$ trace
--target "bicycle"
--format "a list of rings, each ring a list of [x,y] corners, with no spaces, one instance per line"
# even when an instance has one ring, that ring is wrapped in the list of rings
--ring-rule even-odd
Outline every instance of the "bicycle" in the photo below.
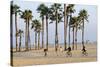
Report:
[[[86,51],[82,51],[82,56],[88,56],[88,53]]]
[[[72,57],[72,52],[68,51],[66,53],[66,57]]]

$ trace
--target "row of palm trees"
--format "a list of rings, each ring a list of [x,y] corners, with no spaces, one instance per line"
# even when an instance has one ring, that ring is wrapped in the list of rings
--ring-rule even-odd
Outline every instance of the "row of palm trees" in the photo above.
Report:
[[[30,39],[30,28],[29,30],[30,25],[30,21],[32,21],[31,26],[31,30],[32,28],[35,33],[35,49],[38,49],[36,48],[40,49],[40,34],[42,31],[42,48],[44,48],[44,20],[46,24],[46,48],[48,51],[48,23],[55,23],[55,50],[57,47],[59,42],[58,35],[58,23],[63,22],[64,22],[64,51],[65,50],[68,48],[66,47],[70,47],[71,42],[70,41],[70,33],[72,28],[73,34],[73,43],[72,47],[73,51],[75,49],[77,49],[77,33],[78,29],[82,29],[82,44],[84,47],[84,25],[85,21],[88,21],[88,12],[84,9],[80,10],[79,14],[77,15],[79,16],[73,16],[73,15],[75,12],[74,4],[70,4],[66,5],[66,4],[63,5],[64,9],[63,9],[61,4],[55,3],[49,7],[44,4],[40,4],[37,9],[37,11],[40,15],[41,20],[42,24],[41,24],[39,20],[37,19],[32,20],[33,17],[32,12],[33,11],[29,10],[22,11],[19,9],[20,7],[16,5],[12,5],[12,11],[11,13],[15,15],[15,29],[16,33],[15,31],[16,35],[16,51],[18,51],[18,46],[17,39],[18,41],[17,37],[18,37],[17,33],[19,33],[20,37],[20,41],[19,46],[20,44],[19,48],[21,45],[21,33],[23,33],[22,30],[19,30],[18,32],[17,21],[17,17],[18,13],[20,14],[21,18],[25,20],[26,21],[24,21],[26,25],[25,26],[25,43],[26,51],[30,50],[29,49]],[[69,45],[70,46],[67,46],[67,36],[68,37],[68,41]],[[38,47],[37,44],[37,33],[38,35]],[[67,33],[67,31],[68,32],[68,36]],[[63,20],[64,17],[64,21]],[[68,31],[67,30],[68,27]],[[20,51],[20,48],[19,49]]]

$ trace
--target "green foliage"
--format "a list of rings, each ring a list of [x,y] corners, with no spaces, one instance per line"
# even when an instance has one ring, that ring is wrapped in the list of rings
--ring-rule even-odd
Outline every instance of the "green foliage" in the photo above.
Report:
[[[50,9],[46,6],[44,4],[40,4],[37,9],[38,13],[40,13],[40,17],[46,16],[50,13]]]
[[[56,21],[57,19],[58,18],[58,23],[61,22],[62,22],[62,18],[63,16],[62,11],[61,4],[53,3],[55,4],[51,5],[50,11],[49,18],[51,21],[52,24],[52,21]],[[58,17],[57,17],[57,16],[58,16]]]
[[[66,6],[67,10],[66,8],[66,14],[68,15],[75,12],[74,6],[76,5],[73,4],[68,4],[67,8]]]
[[[31,20],[33,16],[32,15],[32,11],[30,10],[24,10],[26,11],[22,12],[21,18],[25,19],[27,22],[27,20]]]
[[[78,16],[79,15],[80,22],[82,22],[82,20],[84,20],[88,21],[88,16],[89,16],[87,11],[84,9],[83,9],[79,12]]]
[[[76,27],[74,26],[78,25],[78,17],[75,16],[71,18],[70,26],[71,25],[72,27]]]
[[[12,13],[13,14],[15,14],[21,11],[19,9],[20,7],[15,4],[16,5],[11,5]]]
[[[32,24],[31,29],[35,28],[34,29],[35,32],[40,32],[41,30],[41,22],[40,24],[39,20],[35,19],[34,21],[33,19],[31,26]]]
[[[80,16],[78,16],[79,22],[79,27],[77,28],[82,29],[84,27],[82,26],[84,22],[82,21],[87,21],[88,23],[88,16],[89,16],[87,11],[84,9],[80,10],[80,11],[78,15]]]

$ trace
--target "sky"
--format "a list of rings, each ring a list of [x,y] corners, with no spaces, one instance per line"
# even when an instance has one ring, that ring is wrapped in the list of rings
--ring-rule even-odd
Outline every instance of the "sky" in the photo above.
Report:
[[[92,42],[97,41],[97,6],[93,5],[87,5],[75,4],[75,7],[74,7],[76,11],[73,15],[73,16],[77,16],[80,10],[85,9],[86,9],[89,15],[88,19],[89,21],[90,22],[85,22],[85,29],[84,36],[85,34],[84,39],[85,41],[88,40]],[[33,18],[32,18],[33,20],[36,19],[40,20],[41,23],[41,18],[38,16],[40,16],[36,9],[37,9],[38,6],[42,3],[44,3],[46,6],[51,7],[49,6],[53,4],[54,3],[44,2],[29,1],[20,1],[14,0],[14,4],[18,5],[19,7],[20,5],[20,9],[23,11],[27,9],[31,10],[32,12]],[[55,42],[55,23],[51,23],[53,24],[49,24],[48,28],[49,32],[48,34],[49,42],[50,44],[54,44]],[[58,25],[58,33],[59,43],[63,43],[64,41],[64,23],[62,22],[61,21]],[[18,21],[17,20],[18,24],[18,29],[20,29],[24,31],[25,33],[25,23],[23,18],[22,20],[18,14],[18,19],[17,17]],[[35,34],[34,33],[33,29],[30,29],[30,35],[31,41],[31,45],[33,45],[34,41]],[[81,36],[81,30],[78,30],[77,36],[78,38],[78,42],[81,42],[82,37]],[[44,26],[44,41],[46,44],[46,30],[45,26],[46,27],[44,23],[45,28]],[[24,32],[22,39],[22,45],[25,45],[25,34]],[[13,39],[14,43],[13,43],[15,46],[15,24],[13,26],[14,34],[13,32],[14,41]],[[72,41],[72,30],[71,32],[71,43]],[[41,36],[40,34],[40,41],[42,41]],[[63,9],[63,3],[61,3],[62,7]],[[15,23],[14,18],[13,21]],[[67,39],[68,41],[68,36]],[[29,23],[31,24],[31,22]],[[31,25],[29,26],[31,27]]]

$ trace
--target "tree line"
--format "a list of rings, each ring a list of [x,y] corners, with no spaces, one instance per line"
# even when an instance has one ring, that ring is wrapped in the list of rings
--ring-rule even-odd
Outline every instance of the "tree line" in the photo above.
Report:
[[[41,4],[38,6],[36,11],[40,14],[41,21],[38,20],[38,17],[37,19],[33,19],[34,17],[34,15],[32,15],[32,11],[27,9],[23,11],[21,10],[19,6],[15,4],[11,4],[11,16],[16,15],[14,16],[15,20],[14,19],[15,23],[15,33],[16,37],[15,35],[16,40],[15,38],[16,42],[15,40],[16,44],[16,51],[18,51],[18,37],[20,37],[19,46],[19,52],[21,49],[21,41],[23,33],[25,31],[25,50],[27,51],[31,49],[29,49],[30,41],[30,21],[32,21],[31,26],[31,31],[32,29],[35,33],[35,37],[34,35],[35,39],[35,49],[40,49],[40,34],[42,34],[42,47],[44,50],[44,46],[47,46],[46,47],[47,51],[48,49],[48,25],[52,23],[55,23],[55,50],[57,47],[59,42],[58,35],[58,23],[63,22],[64,24],[63,28],[64,30],[64,50],[65,50],[69,47],[70,47],[74,50],[75,48],[77,51],[77,33],[80,28],[82,32],[81,31],[82,37],[82,47],[86,46],[84,44],[84,27],[85,27],[84,23],[87,22],[88,22],[88,15],[89,17],[87,10],[84,9],[80,10],[79,14],[78,12],[78,16],[73,16],[73,15],[75,12],[76,11],[74,7],[75,7],[75,4],[63,4],[55,3],[49,6],[44,5],[46,4]],[[25,24],[25,30],[23,31],[24,30],[18,29],[18,25],[17,25],[18,23],[17,16],[20,15],[20,18],[24,20]],[[46,45],[45,45],[44,44],[44,23],[46,23]],[[72,29],[73,35],[72,33],[73,38],[72,47],[71,47],[70,43],[71,45],[71,37],[70,39],[71,34],[70,33]],[[68,45],[67,42],[67,38],[68,40]],[[13,23],[14,22],[10,23],[13,24]],[[13,35],[13,30],[12,33]],[[63,9],[62,7],[63,5]],[[13,20],[12,18],[11,20]],[[68,31],[68,35],[67,33]],[[38,35],[38,39],[37,37]]]

